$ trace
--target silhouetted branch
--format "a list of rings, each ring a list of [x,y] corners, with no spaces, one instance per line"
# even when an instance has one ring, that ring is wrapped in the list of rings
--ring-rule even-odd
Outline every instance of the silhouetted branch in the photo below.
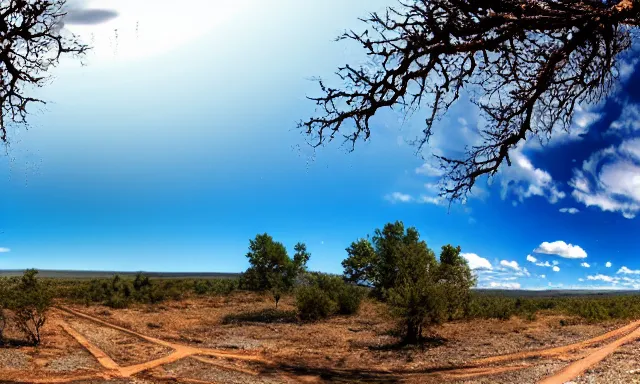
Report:
[[[482,144],[466,149],[463,159],[438,156],[445,173],[442,194],[452,200],[463,199],[481,175],[494,175],[505,160],[509,164],[509,151],[529,135],[550,137],[558,129],[568,130],[576,105],[598,101],[608,94],[618,76],[617,57],[630,47],[633,35],[640,21],[640,5],[638,1],[566,0],[405,0],[382,15],[375,13],[362,20],[370,27],[362,33],[347,32],[339,38],[358,42],[375,63],[374,67],[344,65],[336,72],[344,84],[342,88],[332,88],[319,80],[322,96],[310,98],[318,106],[318,115],[298,124],[315,147],[341,136],[354,147],[358,140],[370,138],[370,119],[382,108],[400,106],[406,111],[424,107],[428,111],[423,134],[416,142],[419,151],[429,141],[435,121],[442,117],[465,88],[481,111],[487,123],[480,131]]]
[[[65,4],[65,0],[0,0],[0,103],[2,110],[0,117],[0,140],[7,142],[7,124],[11,122],[16,123],[26,123],[27,107],[33,103],[45,103],[41,100],[28,95],[29,87],[44,85],[49,67],[57,65],[62,55],[82,55],[89,48],[72,35],[64,36],[61,32],[62,23],[65,13],[63,8]]]

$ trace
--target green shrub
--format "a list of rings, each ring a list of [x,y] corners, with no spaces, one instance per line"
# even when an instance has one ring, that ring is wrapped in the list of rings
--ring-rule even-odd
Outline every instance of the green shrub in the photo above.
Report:
[[[296,295],[296,305],[299,315],[302,320],[312,321],[326,318],[333,314],[337,311],[337,305],[324,290],[317,286],[312,285],[298,288]]]
[[[351,315],[357,313],[361,305],[363,299],[365,295],[365,290],[359,287],[347,284],[344,284],[342,288],[338,291],[337,297],[338,313],[345,315]]]
[[[305,320],[314,320],[327,317],[336,314],[350,315],[357,312],[365,295],[365,289],[344,282],[341,277],[334,275],[316,272],[311,272],[303,276],[301,286],[298,290],[296,297],[296,302],[301,318]],[[313,308],[312,300],[318,300],[324,307],[317,310]],[[315,311],[315,313],[308,315],[309,311]]]
[[[51,297],[50,293],[47,289],[36,277],[38,272],[34,269],[30,269],[25,271],[23,276],[20,281],[13,289],[9,305],[10,309],[14,312],[14,320],[17,326],[35,346],[41,343],[41,328],[45,324],[48,312],[51,306]]]

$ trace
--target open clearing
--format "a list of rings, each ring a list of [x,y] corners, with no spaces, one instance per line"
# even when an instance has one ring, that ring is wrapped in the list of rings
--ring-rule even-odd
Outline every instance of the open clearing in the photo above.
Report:
[[[580,383],[626,383],[639,381],[640,322],[622,323],[585,324],[564,316],[542,315],[532,321],[513,318],[507,321],[481,320],[449,323],[433,329],[433,338],[422,347],[409,348],[396,345],[395,326],[380,304],[366,301],[357,316],[338,317],[312,324],[300,324],[286,315],[267,323],[258,313],[271,310],[273,305],[268,296],[238,292],[231,295],[191,299],[153,306],[145,305],[119,310],[98,306],[61,305],[53,311],[45,328],[44,343],[40,348],[24,347],[0,348],[0,377],[2,382],[45,383],[291,383],[326,382],[491,383],[563,383],[570,380]],[[280,313],[285,315],[294,308],[285,298]]]

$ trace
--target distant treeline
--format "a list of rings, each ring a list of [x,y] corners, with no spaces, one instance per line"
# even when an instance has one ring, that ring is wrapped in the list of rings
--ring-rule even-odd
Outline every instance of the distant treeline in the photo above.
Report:
[[[218,272],[152,272],[138,271],[134,272],[120,271],[100,271],[78,270],[38,270],[40,278],[84,279],[112,278],[117,275],[121,277],[134,277],[140,273],[152,278],[158,278],[171,279],[175,278],[182,279],[207,279],[238,278],[242,273]],[[0,277],[21,277],[25,271],[20,269],[4,270],[0,269]]]

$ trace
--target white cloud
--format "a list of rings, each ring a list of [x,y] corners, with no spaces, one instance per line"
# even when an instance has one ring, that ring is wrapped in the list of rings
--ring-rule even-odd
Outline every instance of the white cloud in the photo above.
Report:
[[[536,266],[545,267],[551,267],[552,265],[547,261],[543,262],[539,262],[535,263]]]
[[[444,171],[442,169],[435,165],[431,163],[425,162],[424,164],[419,167],[415,169],[415,173],[431,177],[439,177],[443,175],[444,175]]]
[[[560,270],[561,269],[557,266],[553,266],[552,269],[554,272],[559,272]]]
[[[617,147],[610,147],[593,153],[589,159],[583,162],[581,169],[574,169],[574,175],[568,184],[573,188],[572,196],[587,207],[592,206],[599,207],[602,211],[619,212],[626,218],[630,219],[635,217],[640,210],[640,138],[626,139]]]
[[[510,261],[502,260],[500,263],[501,266],[507,267],[512,269],[516,271],[520,271],[520,268],[517,262],[515,261]]]
[[[578,105],[575,109],[571,126],[569,130],[559,129],[555,129],[552,136],[549,139],[547,143],[539,140],[528,140],[526,144],[526,148],[541,150],[547,147],[559,145],[567,142],[581,140],[584,135],[589,132],[590,127],[599,120],[604,115],[595,111],[599,106],[582,106]]]
[[[612,265],[612,263],[610,262],[606,262],[605,266],[606,268],[610,268]]]
[[[582,278],[578,278],[579,283],[580,282],[584,282],[584,279]]]
[[[559,209],[559,212],[564,213],[572,214],[576,214],[580,212],[577,208],[576,208],[570,207],[572,208],[563,208]]]
[[[410,195],[399,192],[394,192],[390,194],[385,196],[385,199],[395,204],[396,203],[407,203],[413,201],[413,197]]]
[[[440,205],[442,204],[444,200],[440,197],[438,196],[434,196],[422,195],[418,198],[417,202],[423,204],[429,204]]]
[[[0,253],[6,253],[10,252],[10,248],[2,247],[0,247]]]
[[[590,264],[589,264],[585,262],[584,262],[580,264],[582,267],[586,268],[590,268]]]
[[[566,258],[587,258],[587,253],[579,246],[565,243],[564,241],[555,241],[553,242],[544,242],[533,251],[537,253],[556,255]]]
[[[560,263],[556,260],[553,260],[552,263],[553,265],[557,265]]]
[[[623,108],[621,113],[618,119],[611,124],[609,130],[606,132],[616,134],[622,136],[626,135],[631,134],[636,131],[640,131],[640,109],[638,104],[626,104]]]
[[[532,263],[536,263],[537,261],[537,259],[531,255],[527,255],[526,260]]]
[[[469,265],[472,270],[493,270],[491,263],[486,259],[481,257],[476,254],[472,253],[461,253],[461,256],[466,259]]]
[[[488,287],[499,289],[518,289],[522,288],[520,283],[512,282],[491,282]]]
[[[546,279],[546,275],[544,274],[543,274],[539,276],[540,278],[545,279]]]
[[[617,274],[640,274],[640,270],[632,270],[626,267],[627,266],[622,266],[617,272]]]
[[[539,168],[535,168],[529,159],[523,154],[521,149],[517,148],[510,153],[512,164],[510,167],[502,167],[499,173],[501,182],[502,190],[501,195],[503,199],[507,198],[510,194],[515,195],[520,202],[532,196],[539,196],[544,197],[552,204],[565,197],[565,193],[559,190],[556,184],[549,173]]]
[[[589,280],[596,281],[615,282],[617,279],[613,277],[601,274],[596,274],[598,275],[591,275],[587,276],[588,281]]]

